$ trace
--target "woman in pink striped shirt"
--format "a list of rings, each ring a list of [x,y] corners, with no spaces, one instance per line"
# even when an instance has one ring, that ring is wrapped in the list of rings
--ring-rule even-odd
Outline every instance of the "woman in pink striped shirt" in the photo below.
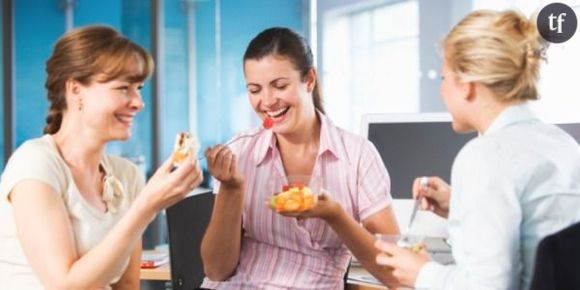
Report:
[[[260,119],[270,118],[275,122],[271,130],[257,129],[251,138],[243,138],[228,146],[219,145],[206,151],[209,170],[217,181],[214,191],[217,195],[211,220],[203,240],[201,250],[206,276],[203,287],[225,289],[341,289],[351,252],[372,274],[387,284],[392,283],[392,277],[373,262],[378,251],[373,246],[373,233],[397,234],[399,230],[391,207],[390,184],[388,173],[377,151],[369,141],[335,126],[325,115],[318,89],[316,72],[313,66],[311,51],[303,37],[287,28],[271,28],[262,32],[251,41],[244,56],[244,69],[250,102]],[[264,202],[275,192],[271,180],[288,175],[321,176],[324,193],[314,208],[303,213],[279,214],[269,208]]]

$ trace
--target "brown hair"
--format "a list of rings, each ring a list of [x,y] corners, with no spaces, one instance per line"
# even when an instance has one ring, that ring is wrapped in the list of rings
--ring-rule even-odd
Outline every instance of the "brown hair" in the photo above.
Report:
[[[536,85],[539,75],[539,61],[545,58],[545,51],[548,45],[540,36],[536,27],[536,22],[527,18],[520,13],[512,10],[504,11],[491,11],[481,10],[472,12],[456,25],[446,37],[443,44],[445,52],[445,56],[451,67],[461,81],[472,81],[482,83],[494,92],[501,101],[507,101],[534,100],[538,98]]]
[[[55,45],[52,55],[46,62],[46,71],[47,75],[45,86],[50,106],[44,130],[44,134],[54,134],[59,130],[62,122],[63,114],[67,107],[65,95],[66,81],[73,80],[85,85],[90,85],[93,81],[106,82],[121,78],[131,82],[142,82],[152,73],[154,66],[152,57],[145,49],[128,39],[112,28],[105,26],[87,26],[70,31],[60,38]],[[133,74],[130,70],[136,57],[142,62],[142,69],[137,75]]]
[[[252,39],[247,48],[244,55],[243,60],[255,59],[258,60],[269,55],[281,56],[289,59],[301,74],[302,78],[305,78],[310,70],[314,70],[313,61],[313,56],[310,48],[305,39],[300,35],[289,28],[279,27],[275,27],[264,30]],[[324,114],[325,112],[318,79],[317,78],[313,91],[313,101],[315,108]]]

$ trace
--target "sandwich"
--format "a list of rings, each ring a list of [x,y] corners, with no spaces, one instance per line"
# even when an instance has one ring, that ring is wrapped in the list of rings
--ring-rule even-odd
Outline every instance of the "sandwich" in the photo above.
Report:
[[[172,157],[173,161],[173,166],[176,167],[180,166],[186,160],[191,156],[195,157],[198,153],[199,147],[200,147],[199,143],[194,135],[188,132],[181,132],[176,135],[176,138]]]

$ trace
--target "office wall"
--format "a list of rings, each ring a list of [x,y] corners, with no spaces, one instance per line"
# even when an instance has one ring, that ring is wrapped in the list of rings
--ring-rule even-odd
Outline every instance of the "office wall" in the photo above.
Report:
[[[424,0],[420,0],[420,58],[420,69],[422,73],[420,80],[420,112],[441,112],[447,110],[440,96],[439,90],[440,80],[439,76],[442,64],[441,46],[440,45],[442,40],[452,27],[456,23],[465,15],[471,11],[471,1],[459,0],[442,0],[436,1]],[[434,79],[427,77],[431,71],[437,72],[437,77]]]
[[[458,0],[441,0],[437,1],[427,0],[418,0],[419,8],[419,39],[420,89],[419,112],[430,112],[447,111],[439,95],[439,87],[440,81],[439,74],[442,63],[439,46],[444,36],[455,23],[471,10],[472,1]],[[345,13],[351,13],[379,6],[398,3],[402,0],[319,0],[317,15],[319,25],[317,37],[319,41],[318,58],[318,70],[324,73],[325,65],[323,61],[324,41],[324,30],[322,26],[326,18]],[[435,78],[428,77],[431,71],[437,73]],[[396,93],[398,88],[389,88]],[[391,23],[395,28],[399,23]],[[324,87],[325,82],[323,78],[321,81]],[[374,76],[369,75],[364,77],[371,78]],[[318,74],[322,77],[323,73]]]

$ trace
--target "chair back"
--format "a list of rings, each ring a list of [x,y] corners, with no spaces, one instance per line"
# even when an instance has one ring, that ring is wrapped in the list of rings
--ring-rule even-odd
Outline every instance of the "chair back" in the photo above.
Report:
[[[532,277],[531,290],[557,290],[580,289],[580,223],[577,223],[554,234],[547,236],[541,240],[537,249],[534,269],[534,273]]]
[[[205,276],[200,251],[201,243],[211,216],[214,200],[214,194],[208,189],[191,195],[166,210],[169,241],[172,287],[175,290],[187,289],[189,290],[197,288],[200,286]]]

